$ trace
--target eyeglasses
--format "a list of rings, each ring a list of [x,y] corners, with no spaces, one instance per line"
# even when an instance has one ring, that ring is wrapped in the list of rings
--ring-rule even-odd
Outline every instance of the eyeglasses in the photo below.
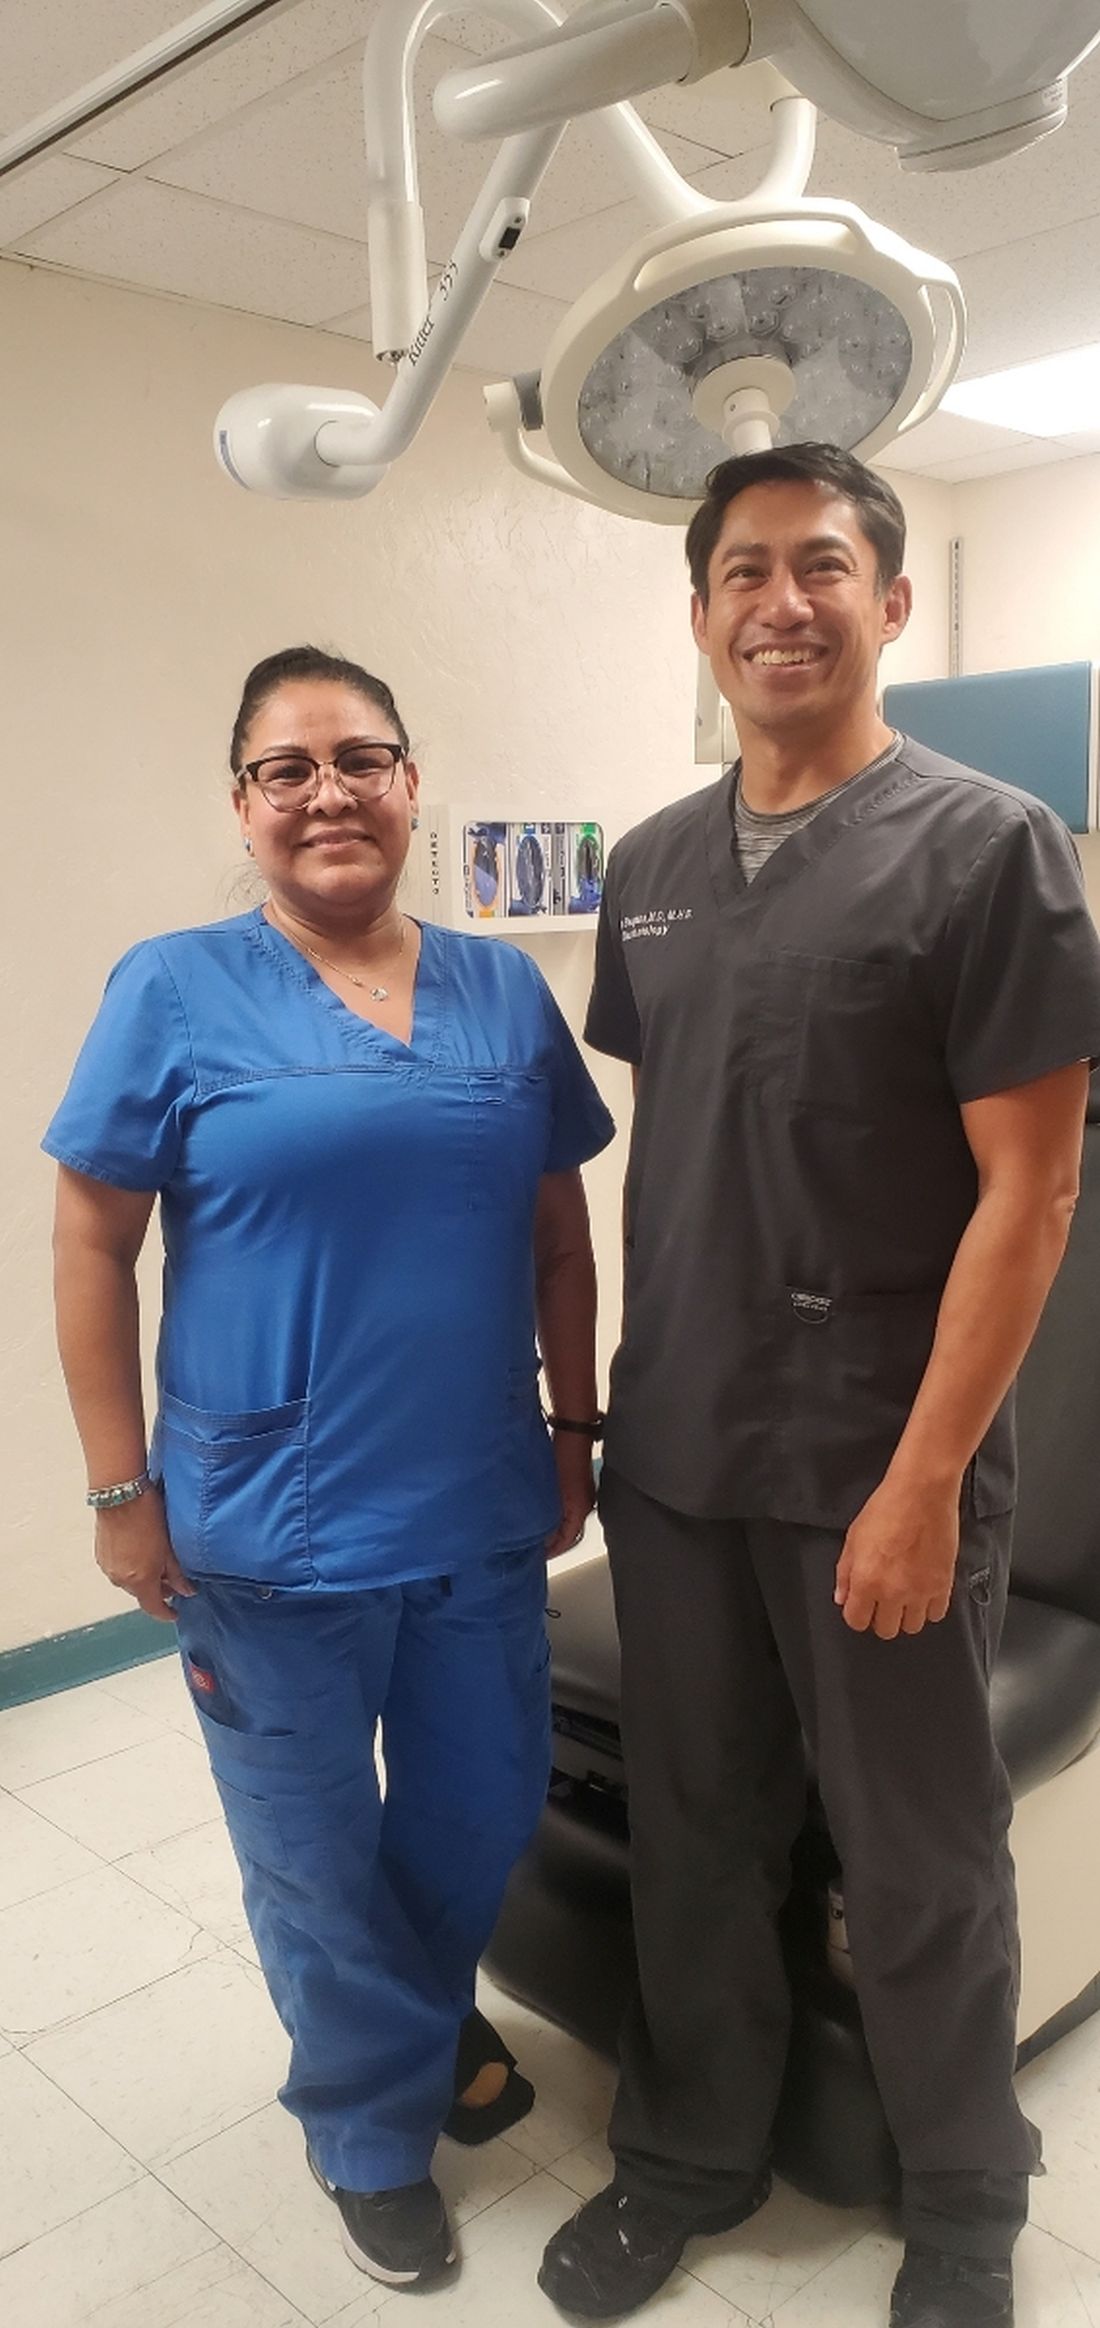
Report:
[[[407,758],[404,749],[394,742],[366,741],[341,747],[330,761],[320,761],[304,753],[272,753],[242,767],[238,774],[255,782],[270,806],[279,811],[289,811],[309,805],[316,797],[326,770],[352,799],[363,802],[383,798],[392,788],[398,767]]]

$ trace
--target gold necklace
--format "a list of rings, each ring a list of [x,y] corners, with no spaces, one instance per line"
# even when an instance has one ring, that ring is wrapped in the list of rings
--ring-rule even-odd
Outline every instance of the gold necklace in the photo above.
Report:
[[[358,989],[368,992],[371,998],[380,1001],[390,999],[390,988],[384,985],[373,984],[335,963],[304,939],[284,930],[290,941],[313,958]],[[396,966],[404,950],[407,922],[402,915],[400,940],[391,968]],[[277,926],[282,926],[275,908]]]

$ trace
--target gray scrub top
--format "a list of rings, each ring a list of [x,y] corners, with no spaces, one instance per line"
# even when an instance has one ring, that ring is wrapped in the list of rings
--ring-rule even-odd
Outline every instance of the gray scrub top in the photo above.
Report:
[[[1100,1053],[1100,939],[1085,903],[1076,851],[1063,823],[1037,800],[902,738],[899,752],[851,780],[746,883],[730,843],[734,774],[647,819],[615,848],[609,860],[586,1035],[590,1045],[637,1065],[639,1082],[627,1178],[624,1335],[613,1365],[606,1458],[644,1492],[683,1512],[846,1528],[886,1471],[928,1362],[943,1287],[978,1191],[959,1106]],[[1011,1396],[995,1419],[966,1477],[966,1505],[979,1517],[1011,1509],[1016,1491]]]

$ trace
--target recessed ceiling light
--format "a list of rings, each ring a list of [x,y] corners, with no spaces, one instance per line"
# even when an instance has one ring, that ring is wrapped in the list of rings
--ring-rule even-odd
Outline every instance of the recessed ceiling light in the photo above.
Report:
[[[1100,429],[1100,346],[1092,345],[1012,367],[981,378],[955,384],[942,399],[943,409],[1008,430],[1040,437],[1063,437]]]

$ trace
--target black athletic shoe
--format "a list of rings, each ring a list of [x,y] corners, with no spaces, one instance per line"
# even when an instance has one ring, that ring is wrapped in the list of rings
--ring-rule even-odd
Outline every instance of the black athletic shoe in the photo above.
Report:
[[[893,2290],[889,2328],[1013,2328],[1014,2317],[1012,2272],[1008,2263],[952,2255],[909,2243]]]
[[[764,2169],[742,2202],[704,2217],[686,2219],[653,2202],[627,2193],[614,2181],[585,2205],[549,2240],[538,2275],[538,2285],[562,2311],[584,2319],[611,2320],[634,2310],[658,2291],[676,2267],[689,2237],[731,2230],[762,2207],[771,2189],[771,2175]]]
[[[307,2147],[307,2159],[314,2178],[340,2210],[344,2248],[357,2267],[375,2280],[403,2289],[425,2284],[439,2277],[455,2260],[455,2248],[441,2193],[430,2178],[412,2185],[374,2192],[349,2192],[332,2185],[323,2175]]]

